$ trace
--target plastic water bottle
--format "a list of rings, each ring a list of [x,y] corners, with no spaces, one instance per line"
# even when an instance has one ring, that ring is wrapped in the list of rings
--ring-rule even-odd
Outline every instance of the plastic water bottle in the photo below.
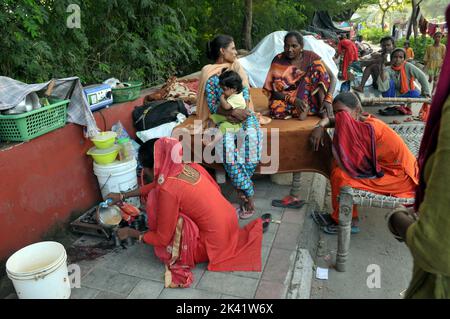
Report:
[[[103,203],[102,201],[99,205],[99,207],[107,208],[108,207],[110,203],[112,203],[113,200],[110,198],[106,199]]]
[[[119,138],[117,142],[120,147],[119,153],[119,157],[120,161],[126,161],[130,160],[134,158],[134,149],[132,144],[130,140],[130,138]]]

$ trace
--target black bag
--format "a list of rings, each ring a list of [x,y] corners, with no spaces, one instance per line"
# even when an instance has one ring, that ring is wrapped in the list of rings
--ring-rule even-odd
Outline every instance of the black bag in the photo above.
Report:
[[[150,129],[166,123],[176,121],[177,119],[177,115],[181,113],[188,117],[187,111],[182,100],[160,100],[158,101],[153,101],[143,105],[135,107],[132,113],[133,123],[137,131],[141,131]]]

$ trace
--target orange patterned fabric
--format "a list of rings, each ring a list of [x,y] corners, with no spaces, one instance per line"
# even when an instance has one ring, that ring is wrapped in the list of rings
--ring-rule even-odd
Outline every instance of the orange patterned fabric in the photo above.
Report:
[[[312,114],[318,114],[321,110],[322,101],[320,101],[318,93],[321,88],[326,95],[330,84],[329,76],[323,63],[318,55],[311,51],[304,50],[302,63],[299,67],[295,65],[291,65],[290,61],[286,59],[283,53],[276,56],[273,60],[265,81],[264,88],[264,92],[269,98],[270,115],[274,118],[284,119],[289,116],[297,117],[298,113],[294,105],[295,98],[298,98],[306,102]],[[272,98],[272,92],[279,92],[289,96],[288,101],[276,100]]]

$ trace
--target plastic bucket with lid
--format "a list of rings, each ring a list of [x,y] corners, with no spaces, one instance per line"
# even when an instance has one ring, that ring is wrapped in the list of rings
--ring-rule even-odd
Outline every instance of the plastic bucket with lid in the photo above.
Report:
[[[16,252],[7,260],[6,267],[6,271],[8,276],[12,281],[19,299],[68,299],[71,293],[70,280],[69,282],[67,263],[67,255],[63,245],[57,242],[48,241],[33,244],[25,247]]]
[[[106,200],[106,196],[110,193],[115,193],[124,192],[136,189],[138,186],[138,182],[136,170],[137,166],[137,161],[134,159],[124,162],[116,161],[110,164],[105,165],[101,165],[94,162],[94,173],[97,177],[103,199]],[[137,207],[141,206],[139,197],[129,197],[125,201]]]

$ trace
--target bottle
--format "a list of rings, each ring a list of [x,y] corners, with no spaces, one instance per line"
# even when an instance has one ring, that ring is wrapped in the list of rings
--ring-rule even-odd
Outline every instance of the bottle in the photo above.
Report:
[[[131,160],[134,156],[134,151],[130,138],[126,137],[127,138],[120,138],[116,141],[120,147],[119,154],[119,160],[122,161],[126,161]]]

